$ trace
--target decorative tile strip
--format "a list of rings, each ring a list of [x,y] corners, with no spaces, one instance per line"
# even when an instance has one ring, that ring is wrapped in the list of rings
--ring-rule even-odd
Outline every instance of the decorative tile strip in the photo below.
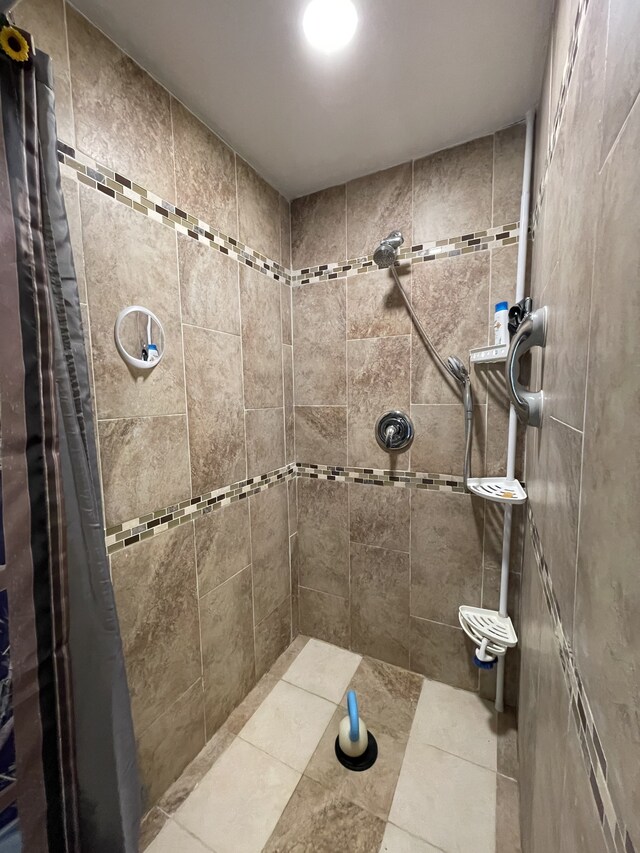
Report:
[[[297,476],[314,479],[395,487],[443,491],[465,493],[462,478],[438,474],[418,473],[410,471],[388,470],[365,468],[319,465],[308,463],[296,463]]]
[[[310,463],[291,463],[276,470],[238,482],[124,522],[106,529],[105,533],[107,550],[110,554],[210,512],[217,507],[226,506],[269,488],[283,481],[288,481],[299,477],[405,488],[413,488],[464,493],[463,479],[446,475],[362,468],[318,465]]]
[[[58,139],[58,161],[68,169],[65,173],[75,178],[81,183],[99,191],[132,209],[182,234],[200,242],[277,281],[290,284],[290,273],[281,265],[235,239],[220,232],[208,224],[161,198],[132,180],[100,164]]]
[[[602,826],[609,853],[635,853],[636,849],[614,802],[608,786],[608,764],[590,705],[570,641],[564,629],[561,612],[530,503],[528,507],[529,531],[546,604],[552,621],[559,655],[570,700],[571,713],[577,729],[582,754],[594,801]]]
[[[479,251],[489,250],[518,243],[519,234],[519,222],[436,241],[419,244],[399,251],[398,262],[413,264],[462,255]],[[329,263],[291,271],[291,282],[293,286],[300,286],[318,282],[364,274],[378,270],[373,260],[373,254],[336,263]]]
[[[139,517],[108,528],[105,530],[107,553],[111,554],[117,551],[211,512],[217,507],[226,506],[263,491],[282,482],[295,478],[296,474],[295,462],[272,471],[236,483],[155,511]]]
[[[564,68],[561,86],[548,144],[541,182],[538,191],[534,208],[531,219],[531,231],[533,236],[537,227],[546,188],[551,163],[553,158],[566,105],[568,91],[573,74],[578,53],[581,30],[581,25],[586,16],[589,0],[579,0]]]

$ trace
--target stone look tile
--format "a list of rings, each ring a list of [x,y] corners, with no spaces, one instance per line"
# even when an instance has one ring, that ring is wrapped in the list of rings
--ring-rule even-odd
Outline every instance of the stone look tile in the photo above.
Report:
[[[278,682],[278,679],[269,672],[263,675],[255,686],[231,713],[225,722],[223,728],[219,730],[219,733],[226,730],[236,735],[242,730],[247,722]]]
[[[13,11],[13,17],[18,27],[26,30],[33,35],[37,49],[46,53],[51,57],[54,71],[54,87],[56,102],[56,117],[58,137],[68,144],[74,145],[75,135],[73,120],[69,63],[64,4],[63,0],[23,0]]]
[[[244,501],[221,507],[194,520],[199,593],[201,597],[224,582],[251,563],[251,551],[248,504]]]
[[[294,411],[293,400],[294,402],[293,373],[293,348],[289,345],[282,345],[283,376],[284,420],[285,460],[287,464],[295,461],[296,457],[295,426]]]
[[[350,647],[350,626],[349,603],[348,599],[320,592],[299,586],[299,627],[302,632],[308,635],[345,648]]]
[[[470,692],[432,681],[425,681],[415,715],[411,733],[411,741],[428,744],[494,771],[497,765],[497,715],[492,705]]]
[[[303,776],[264,850],[272,853],[305,849],[325,853],[331,853],[346,844],[350,850],[366,853],[378,849],[385,823],[308,778]]]
[[[215,733],[225,721],[230,713],[248,693],[255,683],[254,639],[252,616],[252,600],[251,571],[248,567],[200,599],[200,618],[202,638],[202,659],[204,675],[207,738]]]
[[[171,110],[174,136],[177,202],[182,209],[228,236],[237,237],[236,177],[234,152],[175,98],[171,98]]]
[[[65,174],[61,174],[61,182],[69,229],[69,234],[80,300],[81,303],[87,303],[87,298],[82,227],[79,194],[79,183]]]
[[[461,477],[463,473],[465,450],[465,415],[461,404],[411,405],[411,415],[415,429],[415,436],[411,451],[411,469],[420,472],[446,474]],[[484,461],[485,451],[485,406],[474,406],[471,467],[474,478],[483,476],[485,471]]]
[[[521,849],[520,840],[519,809],[519,800],[518,783],[497,773],[496,832],[496,853],[520,853]],[[585,850],[584,845],[572,849]]]
[[[383,488],[361,484],[349,484],[350,541],[392,550],[409,552],[410,548],[410,507],[411,493],[409,489]]]
[[[340,722],[346,714],[346,708],[337,708],[305,771],[305,776],[313,779],[327,789],[357,805],[380,818],[386,821],[405,751],[406,741],[397,739],[384,730],[376,730],[375,725],[365,710],[365,706],[361,705],[363,718],[374,733],[379,746],[379,755],[375,764],[367,772],[355,773],[345,768],[336,760],[334,743],[338,733]]]
[[[521,201],[526,125],[520,122],[494,134],[493,198],[493,215],[492,222],[494,227],[517,222],[520,217],[520,205]]]
[[[640,11],[635,3],[626,0],[615,0],[610,4],[608,34],[608,41],[605,71],[606,79],[603,126],[604,130],[601,161],[604,161],[625,120],[634,104],[640,91],[640,71],[637,60],[639,47]]]
[[[182,316],[183,323],[237,335],[241,334],[240,323],[238,277],[238,263],[229,257],[181,234],[177,236]]]
[[[300,584],[311,589],[347,598],[349,593],[348,486],[342,483],[301,478],[298,484],[298,535]]]
[[[636,155],[640,138],[640,103],[637,99],[604,170],[600,222],[597,230],[596,263],[591,312],[591,346],[589,352],[589,390],[586,409],[575,625],[575,653],[608,763],[608,783],[613,798],[628,823],[628,830],[636,845],[640,834],[640,813],[637,808],[640,744],[636,719],[640,642],[636,607],[640,586],[640,578],[635,570],[640,544],[637,510],[640,499],[639,457],[640,423],[638,412],[640,373],[622,366],[637,365],[640,346],[633,322],[640,309],[638,289],[630,284],[636,280],[640,261],[638,196],[640,185]],[[615,337],[607,330],[616,317]],[[615,711],[610,698],[615,696]]]
[[[347,257],[352,258],[371,255],[379,242],[393,230],[400,230],[403,234],[406,246],[412,245],[412,163],[409,162],[350,181],[346,185],[347,205]]]
[[[408,740],[424,680],[420,675],[373,658],[364,657],[348,686],[357,693],[364,715],[374,728],[376,733],[385,732],[400,741]],[[346,693],[339,705],[346,708]]]
[[[204,706],[202,682],[200,677],[197,682],[144,731],[138,739],[139,767],[142,775],[145,801],[147,806],[155,802],[205,745]]]
[[[410,334],[412,329],[410,316],[389,270],[379,270],[365,275],[355,276],[347,279],[347,337],[353,339]],[[402,285],[409,296],[411,291],[410,268],[401,266],[398,271]]]
[[[441,260],[433,263],[416,265],[413,270],[412,292],[414,309],[429,333],[437,350],[445,356],[452,354],[466,361],[466,355],[470,347],[487,345],[488,339],[489,290],[490,282],[490,258],[487,252]],[[460,401],[457,383],[445,377],[417,335],[412,335],[412,403],[451,403]],[[484,393],[477,381],[474,385],[475,403],[484,403]]]
[[[478,687],[478,671],[472,662],[473,646],[461,629],[418,618],[411,617],[411,644],[410,663],[411,669],[433,679],[462,689],[475,691]]]
[[[495,774],[488,770],[410,738],[389,817],[394,824],[444,850],[457,850],[466,853],[495,853],[495,833],[496,797]]]
[[[226,726],[217,731],[207,742],[203,748],[184,770],[180,776],[167,790],[159,802],[158,807],[168,815],[172,815],[181,805],[219,758],[234,741],[234,736]]]
[[[240,267],[240,297],[242,317],[242,335],[245,408],[279,407],[283,405],[283,392],[280,301],[280,286],[259,273],[246,267]]]
[[[380,853],[439,853],[438,849],[424,841],[402,830],[390,823],[387,823],[381,847],[380,848]]]
[[[298,460],[317,464],[347,466],[347,409],[343,406],[296,406],[295,413],[296,455]]]
[[[346,188],[344,184],[295,199],[291,204],[291,239],[292,265],[294,270],[346,259]]]
[[[293,320],[295,391],[295,404],[304,406],[317,405],[346,405],[346,300],[344,279],[293,289]]]
[[[166,228],[85,186],[80,186],[85,268],[91,326],[98,418],[110,418],[185,413],[184,372],[180,323],[180,306],[175,235]],[[166,355],[160,365],[151,371],[138,371],[129,368],[114,346],[114,324],[120,310],[130,305],[143,305],[157,315],[164,326]],[[134,317],[122,324],[125,341],[136,356],[139,339],[127,340],[127,331],[134,332]]]
[[[280,197],[276,190],[272,187],[250,166],[241,157],[236,157],[237,177],[239,237],[242,242],[274,261],[280,261]]]
[[[176,814],[176,821],[218,853],[237,853],[241,850],[261,851],[278,821],[300,778],[298,773],[250,744],[238,738],[217,762]],[[259,780],[252,793],[251,808],[247,810],[247,785],[249,780]]]
[[[454,626],[458,625],[458,607],[462,603],[480,607],[482,574],[483,509],[482,502],[460,494],[416,490],[412,496],[411,598],[413,615]],[[429,525],[424,525],[424,519],[429,519]]]
[[[379,416],[388,410],[398,409],[408,413],[410,392],[410,336],[347,341],[348,397],[348,419],[349,465],[385,469],[408,468],[408,452],[390,454],[380,448],[375,440],[375,424]]]
[[[289,202],[282,196],[280,196],[280,238],[281,252],[280,263],[287,269],[291,269],[291,215]]]
[[[183,326],[184,341],[192,488],[195,496],[242,479],[246,476],[246,460],[240,338],[235,336],[189,326]]]
[[[497,732],[498,736],[497,749],[497,771],[504,776],[518,780],[517,728],[516,714],[513,709],[507,709],[502,713],[498,714],[498,728]]]
[[[409,603],[410,599],[410,559],[408,554],[360,544],[350,543],[350,591],[351,599],[352,647],[358,651],[399,666],[409,667],[410,625]]]
[[[283,679],[296,686],[335,703],[339,703],[362,659],[359,655],[314,639],[309,639],[305,646],[283,675]]]
[[[154,807],[144,816],[141,822],[139,842],[140,853],[144,853],[149,847],[151,843],[157,836],[169,818],[158,808]]]
[[[274,608],[290,595],[289,539],[288,530],[288,505],[286,484],[280,483],[249,498],[250,503],[254,607],[254,619],[256,625],[272,612]]]
[[[413,203],[414,228],[413,241],[418,243],[450,237],[489,227],[491,223],[493,136],[487,136],[453,148],[447,149],[414,162]]]
[[[594,800],[588,775],[585,767],[577,732],[574,726],[571,726],[567,741],[567,750],[560,830],[560,852],[567,853],[577,850],[587,853],[598,853],[606,848],[599,817]]]
[[[292,344],[292,287],[281,283],[280,288],[281,310],[281,317],[282,331],[281,335],[283,344]]]
[[[335,704],[281,680],[276,685],[240,732],[239,737],[257,747],[287,765],[300,772],[304,770],[329,722],[335,711]]]
[[[177,504],[190,496],[188,444],[186,417],[180,416],[137,418],[101,421],[98,426],[106,527],[153,511],[161,507]]]
[[[175,187],[170,98],[169,93],[71,7],[67,6],[66,13],[70,51],[71,76],[77,148],[106,166],[122,173],[170,202],[175,202]]]
[[[285,449],[284,412],[283,408],[265,408],[261,409],[247,409],[245,413],[246,444],[247,460],[247,477],[251,477],[280,468],[285,464]]]
[[[281,654],[285,651],[291,640],[291,597],[287,596],[268,616],[255,626],[256,676],[260,677],[267,672]]]
[[[283,678],[287,671],[305,647],[309,641],[308,637],[298,634],[291,642],[285,651],[280,655],[275,663],[270,667],[269,674],[275,678]]]
[[[589,9],[582,27],[581,44],[567,98],[557,149],[558,167],[554,173],[550,196],[555,220],[560,226],[552,237],[546,224],[547,239],[557,247],[558,265],[555,275],[546,276],[543,297],[549,308],[549,325],[544,357],[544,385],[547,393],[548,413],[579,429],[583,427],[586,389],[589,334],[589,310],[594,268],[594,252],[585,248],[595,245],[596,226],[602,210],[600,160],[599,156],[603,126],[599,120],[604,94],[604,75],[607,23],[607,9],[604,4],[595,4]],[[575,155],[574,139],[580,139],[580,155]],[[534,277],[545,276],[544,266]]]
[[[192,525],[183,525],[159,536],[117,552],[110,558],[135,726],[138,738],[200,677],[200,656],[197,607],[195,562]]]
[[[209,853],[210,849],[199,841],[173,821],[169,820],[148,849],[148,853],[174,853],[179,850],[183,853]]]
[[[290,536],[289,544],[291,580],[292,610],[292,636],[296,635],[300,629],[299,620],[299,557],[298,536],[297,532]]]

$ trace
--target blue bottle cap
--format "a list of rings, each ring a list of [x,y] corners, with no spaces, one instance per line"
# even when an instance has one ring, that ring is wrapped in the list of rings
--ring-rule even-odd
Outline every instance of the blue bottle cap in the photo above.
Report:
[[[495,311],[509,310],[508,309],[508,302],[506,301],[502,301],[504,302],[500,302],[495,305]]]

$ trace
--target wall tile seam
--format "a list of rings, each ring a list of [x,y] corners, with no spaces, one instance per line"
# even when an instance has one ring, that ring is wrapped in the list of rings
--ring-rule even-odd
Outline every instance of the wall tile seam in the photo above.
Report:
[[[81,184],[101,192],[116,201],[179,233],[230,257],[242,265],[250,267],[275,280],[290,286],[292,274],[280,264],[248,246],[238,239],[225,234],[209,224],[187,212],[179,206],[169,202],[121,173],[103,165],[63,141],[57,140],[58,159],[66,175],[75,179]]]
[[[58,159],[66,175],[139,213],[227,256],[239,263],[288,286],[300,286],[379,271],[371,256],[326,264],[300,270],[288,269],[237,239],[227,235],[120,173],[103,165],[58,139]],[[455,257],[480,251],[492,251],[500,247],[517,244],[519,237],[519,222],[503,225],[416,245],[400,253],[398,262],[412,264]]]
[[[637,849],[630,836],[608,784],[608,763],[577,663],[570,641],[564,629],[561,613],[548,565],[544,555],[543,546],[530,503],[527,514],[530,537],[546,604],[553,626],[556,646],[563,672],[572,716],[576,727],[590,787],[595,805],[610,853],[635,853]]]
[[[545,194],[550,169],[564,115],[569,87],[575,66],[579,49],[581,25],[586,16],[589,0],[579,0],[573,25],[572,32],[565,61],[561,86],[553,122],[547,143],[543,173],[537,193],[531,217],[530,228],[532,236],[534,239]]]

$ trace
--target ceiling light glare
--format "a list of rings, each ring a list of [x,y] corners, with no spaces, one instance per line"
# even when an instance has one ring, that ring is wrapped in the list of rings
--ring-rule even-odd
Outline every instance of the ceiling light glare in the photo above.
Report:
[[[325,53],[332,53],[342,48],[352,39],[356,29],[358,21],[357,11],[351,0],[311,0],[305,11],[303,19],[303,29],[308,40],[313,47]]]

